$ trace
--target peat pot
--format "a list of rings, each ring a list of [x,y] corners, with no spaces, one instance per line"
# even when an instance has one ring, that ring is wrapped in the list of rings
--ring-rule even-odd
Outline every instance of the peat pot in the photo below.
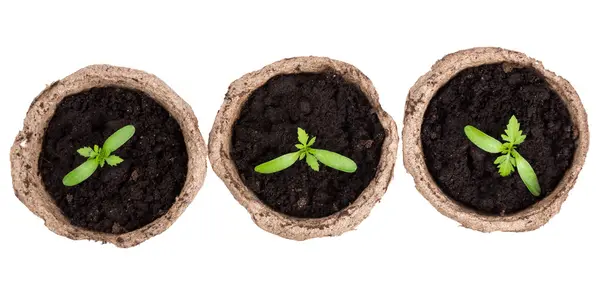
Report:
[[[206,172],[206,148],[191,107],[163,82],[155,76],[138,70],[104,65],[93,65],[82,69],[50,85],[37,96],[31,105],[25,119],[23,128],[18,134],[10,151],[13,184],[16,196],[35,214],[43,219],[50,230],[60,235],[77,240],[85,239],[111,243],[119,247],[132,247],[166,230],[180,216],[202,186]],[[122,158],[123,162],[115,166],[98,167],[88,179],[74,186],[65,186],[61,180],[68,173],[87,160],[77,152],[79,148],[101,145],[113,132],[126,125],[132,125],[136,128],[133,137],[112,153]]]
[[[367,217],[373,207],[383,196],[392,177],[398,143],[397,128],[394,121],[380,106],[377,93],[370,80],[352,65],[323,57],[299,57],[279,61],[269,65],[258,71],[247,74],[231,84],[216,118],[209,140],[209,157],[214,171],[223,181],[237,201],[247,209],[255,223],[264,230],[288,239],[303,240],[318,237],[339,235],[354,228]],[[294,152],[298,143],[298,128],[305,130],[311,137],[316,136],[313,147],[337,153],[353,160],[358,168],[353,173],[343,172],[320,163],[317,172],[307,164],[309,156],[276,173],[260,174],[253,169],[258,165],[287,153]]]
[[[429,72],[420,78],[410,90],[405,108],[403,135],[403,155],[405,168],[413,176],[417,189],[439,212],[466,227],[483,232],[502,231],[527,231],[536,229],[548,222],[551,217],[558,213],[573,186],[584,163],[589,144],[589,135],[586,112],[576,92],[569,82],[544,68],[542,63],[521,53],[499,48],[474,48],[447,55],[436,63]],[[537,196],[530,192],[520,177],[518,162],[514,174],[501,176],[495,163],[498,154],[487,152],[470,142],[463,129],[469,124],[501,142],[511,116],[517,119],[526,138],[516,148],[521,156],[527,160],[537,176],[541,191]]]

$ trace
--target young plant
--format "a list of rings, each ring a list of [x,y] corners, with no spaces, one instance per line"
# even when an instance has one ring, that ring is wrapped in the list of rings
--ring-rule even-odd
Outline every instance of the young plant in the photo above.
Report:
[[[127,125],[118,130],[106,139],[101,149],[98,145],[94,145],[94,148],[88,147],[84,147],[77,150],[80,155],[88,158],[89,159],[70,172],[63,178],[63,184],[66,186],[73,186],[82,182],[91,176],[98,167],[98,166],[103,167],[105,163],[111,166],[115,166],[124,161],[118,156],[111,154],[129,140],[135,132],[135,129],[133,125]]]
[[[503,143],[488,135],[474,127],[469,125],[464,127],[464,131],[469,140],[482,150],[491,153],[502,153],[493,163],[498,165],[499,174],[504,177],[508,176],[515,171],[514,167],[516,167],[520,177],[530,192],[535,196],[540,196],[541,189],[536,175],[531,165],[516,151],[516,146],[524,142],[526,135],[523,135],[520,129],[520,124],[514,115],[510,119],[504,134],[500,135],[505,142]]]
[[[356,163],[350,159],[337,153],[325,150],[312,148],[312,147],[316,140],[316,136],[309,140],[309,135],[302,129],[298,127],[298,140],[300,143],[295,145],[298,151],[286,154],[272,160],[259,165],[254,168],[256,172],[264,174],[269,174],[281,171],[291,166],[298,160],[306,159],[307,164],[315,171],[319,171],[319,161],[325,165],[340,171],[348,173],[352,173],[356,171],[357,167]]]

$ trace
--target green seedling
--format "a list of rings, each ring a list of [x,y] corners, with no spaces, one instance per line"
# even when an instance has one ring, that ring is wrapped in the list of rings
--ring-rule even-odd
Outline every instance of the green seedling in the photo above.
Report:
[[[127,125],[118,130],[106,139],[101,149],[98,145],[94,145],[94,148],[88,147],[84,147],[77,150],[80,155],[89,159],[70,172],[64,177],[62,182],[66,186],[74,186],[84,181],[92,175],[99,166],[103,168],[105,163],[111,166],[115,166],[123,162],[123,159],[116,155],[112,155],[111,153],[118,149],[130,139],[135,134],[135,129],[133,125]]]
[[[506,177],[513,173],[516,167],[520,177],[530,192],[535,196],[540,196],[541,189],[536,175],[531,165],[516,151],[516,146],[524,142],[526,135],[523,135],[520,129],[520,124],[514,115],[510,119],[504,134],[500,135],[505,142],[503,143],[488,135],[474,127],[469,125],[464,127],[464,131],[469,140],[481,149],[489,153],[502,153],[494,162],[498,167],[499,173],[502,177]]]
[[[307,164],[315,171],[319,171],[319,162],[327,166],[340,171],[348,173],[352,173],[356,171],[357,167],[356,163],[351,159],[334,152],[320,149],[314,149],[312,147],[316,141],[316,136],[309,140],[309,136],[304,129],[298,128],[298,140],[300,143],[295,145],[298,151],[286,154],[267,162],[261,164],[255,167],[256,172],[264,174],[269,174],[281,171],[293,165],[296,161],[306,159]]]

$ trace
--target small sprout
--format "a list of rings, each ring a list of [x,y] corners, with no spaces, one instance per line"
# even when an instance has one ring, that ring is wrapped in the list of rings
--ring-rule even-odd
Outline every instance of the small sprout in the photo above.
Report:
[[[135,129],[133,125],[127,125],[114,133],[106,140],[101,149],[98,145],[94,145],[94,148],[88,147],[84,147],[77,150],[80,155],[88,158],[89,159],[67,174],[63,179],[63,184],[66,186],[73,186],[82,182],[91,176],[99,166],[104,167],[105,162],[111,166],[115,166],[123,162],[123,159],[115,155],[110,155],[129,140],[135,132]]]
[[[504,144],[474,127],[469,125],[463,129],[468,139],[478,147],[483,150],[490,153],[502,153],[494,162],[498,167],[499,174],[504,177],[508,176],[514,172],[516,168],[522,180],[530,192],[535,196],[540,196],[541,189],[536,175],[531,165],[516,151],[516,146],[524,142],[526,135],[523,135],[520,129],[520,124],[514,115],[510,119],[507,128],[501,136],[505,142]]]
[[[308,165],[315,171],[319,171],[319,162],[327,166],[344,172],[351,173],[355,172],[357,168],[356,163],[350,159],[337,153],[325,150],[312,148],[312,147],[316,141],[316,137],[314,137],[309,140],[309,135],[302,129],[298,127],[298,140],[300,143],[295,145],[298,151],[286,154],[272,160],[259,165],[254,168],[257,173],[268,174],[278,172],[287,168],[294,164],[298,160],[302,160],[305,158]]]

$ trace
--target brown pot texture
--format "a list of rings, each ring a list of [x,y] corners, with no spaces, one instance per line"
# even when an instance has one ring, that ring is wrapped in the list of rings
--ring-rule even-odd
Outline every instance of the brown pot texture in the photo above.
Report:
[[[393,120],[380,106],[377,92],[369,79],[356,68],[349,64],[323,57],[299,57],[282,60],[271,64],[260,70],[245,75],[231,84],[226,95],[225,100],[219,111],[210,134],[209,145],[209,157],[213,170],[224,182],[236,200],[247,209],[255,223],[262,229],[285,238],[296,240],[304,240],[312,238],[328,236],[336,236],[353,229],[368,216],[372,208],[383,196],[391,180],[399,141],[396,124]],[[357,85],[366,95],[386,132],[386,136],[382,148],[382,153],[375,177],[354,202],[344,209],[332,215],[322,218],[296,218],[274,211],[263,203],[257,197],[242,181],[230,154],[232,130],[233,125],[239,117],[240,111],[252,92],[263,85],[270,79],[277,75],[283,74],[306,73],[317,73],[325,71],[334,71],[340,75],[347,81]]]
[[[35,214],[44,220],[47,227],[57,234],[76,240],[91,240],[111,243],[119,247],[132,247],[166,230],[178,218],[193,199],[203,184],[206,172],[206,148],[201,134],[198,128],[197,120],[190,106],[156,76],[137,70],[106,65],[93,65],[82,69],[50,85],[35,98],[26,115],[23,128],[18,134],[11,149],[11,169],[15,195]],[[142,228],[123,234],[111,234],[92,231],[72,225],[62,213],[45,189],[38,167],[38,161],[46,128],[58,105],[66,97],[95,87],[116,86],[142,91],[164,107],[179,123],[185,140],[188,156],[188,174],[181,193],[167,213]]]
[[[568,81],[545,69],[542,63],[521,53],[499,48],[473,48],[448,55],[434,64],[431,71],[421,77],[410,90],[406,103],[403,133],[403,150],[404,164],[407,170],[413,177],[418,190],[440,213],[458,222],[465,227],[484,232],[503,231],[517,232],[534,230],[547,223],[554,215],[558,213],[569,192],[573,186],[584,163],[589,144],[589,134],[586,113],[578,95]],[[494,216],[481,214],[474,210],[463,206],[452,199],[442,192],[430,174],[426,165],[420,137],[423,118],[428,105],[436,92],[458,73],[467,68],[494,63],[506,63],[520,67],[531,67],[541,74],[557,94],[561,97],[568,109],[574,126],[574,133],[578,137],[577,144],[572,164],[556,188],[547,197],[522,211],[506,216]]]

